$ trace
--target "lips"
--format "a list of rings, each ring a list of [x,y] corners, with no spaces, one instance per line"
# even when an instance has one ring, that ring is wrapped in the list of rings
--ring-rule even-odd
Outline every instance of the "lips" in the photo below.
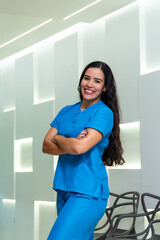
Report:
[[[93,94],[95,92],[89,89],[84,88],[84,92],[87,94]]]

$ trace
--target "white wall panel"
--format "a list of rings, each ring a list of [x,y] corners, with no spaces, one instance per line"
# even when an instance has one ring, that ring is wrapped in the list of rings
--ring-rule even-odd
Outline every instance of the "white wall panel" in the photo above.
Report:
[[[125,161],[125,162],[124,166],[130,168],[140,168],[141,166],[140,147],[140,123],[138,122],[133,122],[135,123],[122,124],[120,125],[120,129],[122,145],[124,152],[123,157]]]
[[[85,66],[89,63],[93,61],[97,61],[97,60],[101,61],[105,61],[105,51],[106,47],[105,38],[106,37],[105,30],[105,22],[104,20],[100,20],[90,24],[84,28],[81,34],[82,34],[82,38],[83,42],[82,44],[83,48],[83,66]]]
[[[140,77],[140,114],[141,128],[140,132],[141,136],[141,150],[142,172],[142,189],[145,193],[145,191],[149,191],[154,193],[160,195],[159,183],[160,181],[160,163],[159,159],[160,151],[160,130],[159,132],[160,126],[160,110],[159,106],[160,100],[160,96],[159,92],[160,86],[160,71],[155,72]]]
[[[51,101],[43,103],[35,105],[34,105],[33,109],[32,118],[32,122],[33,144],[33,171],[34,189],[33,193],[34,195],[34,199],[36,200],[51,201],[55,198],[55,194],[53,190],[52,191],[53,179],[54,172],[53,161],[53,156],[51,155],[46,154],[42,153],[42,148],[43,140],[46,134],[50,128],[50,124],[55,116],[54,113],[54,101]]]
[[[33,54],[29,54],[25,56],[16,60],[15,65],[15,77],[16,107],[16,139],[20,139],[27,138],[32,136],[31,129],[31,113],[33,102]]]
[[[114,169],[108,167],[109,182],[110,190],[110,191],[114,193],[121,194],[125,192],[132,191],[138,191],[140,194],[141,192],[141,170],[139,169],[121,169],[114,167]],[[124,208],[119,208],[115,214],[120,214],[121,212],[122,211],[127,213],[128,212],[132,211],[130,207],[122,207]],[[128,229],[129,226],[130,228],[130,222],[127,218],[127,220],[121,222],[120,227]],[[143,219],[139,219],[141,220],[137,220],[137,224],[136,228],[137,230],[143,226]],[[110,206],[112,205],[115,198],[114,197],[110,197],[108,201],[108,206]],[[102,219],[100,221],[98,225],[100,226],[104,225],[103,224],[106,220],[106,216],[104,215]]]
[[[53,75],[54,71],[53,66],[54,50],[54,46],[53,41],[51,42],[47,42],[47,46],[46,44],[40,45],[40,47],[37,47],[37,48],[34,53],[35,57],[34,62],[34,72],[35,76],[34,81],[34,101],[35,103],[44,102],[44,101],[54,99],[55,95],[55,91]]]
[[[0,107],[0,112],[4,111],[3,110],[4,103],[3,98],[3,93],[4,95],[3,89],[3,85],[2,72],[2,68],[0,65],[0,104],[1,102]]]
[[[8,62],[5,64],[3,64],[2,73],[2,81],[1,86],[3,94],[3,111],[7,111],[13,109],[15,109],[15,89],[14,82],[14,62],[13,60],[9,62]]]
[[[1,113],[0,116],[1,114],[0,121],[1,121],[0,126],[0,155],[1,153],[0,160],[0,192],[4,199],[5,198],[14,198],[14,116],[15,112],[13,111],[9,111],[11,112]]]
[[[33,191],[33,178],[32,180],[33,174],[31,173],[16,173],[16,199],[15,218],[15,239],[18,240],[33,240],[34,238],[34,210]]]
[[[141,43],[140,47],[141,57],[141,71],[143,74],[160,69],[160,40],[160,32],[158,28],[160,21],[160,1],[158,0],[141,0],[140,3],[140,32]]]
[[[57,216],[56,209],[56,204],[57,203],[53,202],[35,201],[34,208],[35,206],[34,210],[35,216],[34,215],[35,225],[35,230],[34,228],[35,235],[34,240],[42,240],[47,239],[47,235],[48,236],[51,229],[55,221]]]
[[[32,172],[33,170],[32,156],[32,152],[33,138],[23,138],[25,139],[20,139],[15,141],[14,158],[14,168],[15,172]]]
[[[129,191],[137,191],[141,193],[141,170],[139,169],[119,169],[115,167],[116,168],[112,169],[108,168],[109,178],[110,191],[112,192],[119,193],[117,194],[123,193]]]
[[[139,119],[138,96],[138,79],[140,70],[139,51],[139,13],[138,4],[124,9],[120,11],[116,14],[109,15],[106,19],[106,61],[110,66],[113,71],[117,84],[118,92],[122,114],[122,122],[124,123],[138,121]]]
[[[34,52],[17,59],[1,64],[0,69],[0,149],[1,156],[0,163],[0,198],[16,199],[15,205],[4,205],[0,200],[0,210],[4,219],[0,218],[0,239],[7,240],[38,240],[46,238],[56,217],[55,199],[56,195],[52,189],[53,177],[57,161],[57,157],[50,156],[42,153],[42,145],[44,137],[48,130],[50,123],[61,108],[66,105],[79,101],[79,95],[77,89],[80,75],[83,66],[94,60],[102,60],[107,62],[112,68],[117,84],[122,114],[122,123],[130,123],[140,121],[141,136],[141,142],[139,143],[139,127],[131,131],[127,128],[122,132],[124,151],[124,155],[126,162],[126,169],[120,168],[108,168],[110,188],[111,191],[119,193],[132,190],[141,192],[148,191],[160,195],[158,186],[159,180],[159,143],[160,135],[159,131],[160,113],[158,106],[160,99],[160,75],[159,71],[140,77],[140,51],[141,53],[141,73],[154,70],[160,68],[159,49],[160,36],[157,27],[160,20],[159,14],[160,4],[158,0],[141,0],[96,22],[87,25],[84,29],[48,44],[35,46]],[[21,147],[23,158],[21,171],[29,164],[34,173],[24,172],[16,174],[16,194],[14,194],[14,140],[33,138],[33,143]],[[139,34],[139,1],[141,5],[140,18],[140,37]],[[141,143],[142,171],[140,168],[140,143]],[[17,109],[14,111],[8,111],[10,107]],[[28,154],[30,159],[27,164]]]
[[[15,227],[14,222],[15,224],[15,202],[13,201],[3,201],[2,199],[2,203],[0,200],[0,211],[1,215],[0,220],[0,239],[5,240],[15,240],[14,235]]]
[[[75,33],[55,43],[54,65],[55,73],[54,72],[55,86],[55,94],[56,112],[57,112],[63,107],[69,104],[73,104],[73,103],[78,101],[79,100],[78,96],[78,81],[79,83],[78,74],[78,33]]]

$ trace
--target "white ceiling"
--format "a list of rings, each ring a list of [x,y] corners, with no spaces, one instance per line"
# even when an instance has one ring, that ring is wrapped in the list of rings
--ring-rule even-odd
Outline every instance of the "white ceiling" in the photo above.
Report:
[[[114,11],[119,9],[124,6],[136,1],[137,0],[101,0],[100,2],[70,18],[70,19],[64,21],[63,18],[84,7],[96,1],[94,0],[0,0],[0,45],[12,39],[51,18],[54,20],[31,33],[30,33],[2,48],[0,48],[0,59],[5,58],[27,47],[69,27],[79,22],[90,23]]]

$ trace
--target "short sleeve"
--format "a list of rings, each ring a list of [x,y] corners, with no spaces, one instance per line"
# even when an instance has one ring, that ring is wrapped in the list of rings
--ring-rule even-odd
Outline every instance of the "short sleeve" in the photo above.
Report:
[[[110,135],[113,127],[114,119],[113,112],[108,108],[101,108],[103,109],[98,109],[91,118],[85,125],[85,128],[91,128],[95,129],[99,131],[104,135],[102,136]]]
[[[63,108],[62,108],[54,119],[51,123],[50,126],[56,128],[58,131],[59,127],[60,119],[61,119],[63,115],[66,111],[68,108],[68,106],[67,106]]]

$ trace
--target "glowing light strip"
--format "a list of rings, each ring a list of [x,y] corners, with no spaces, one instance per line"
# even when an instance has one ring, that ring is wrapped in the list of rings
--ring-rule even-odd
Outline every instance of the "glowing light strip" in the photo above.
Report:
[[[16,200],[14,199],[2,199],[2,202],[5,203],[11,204],[15,204]]]
[[[32,143],[33,139],[34,138],[25,138],[24,139],[20,139],[14,140],[18,143],[21,144],[28,143]]]
[[[55,173],[56,169],[58,161],[58,156],[54,156],[54,160],[53,163],[54,167],[54,171]]]
[[[1,45],[0,44],[0,48],[2,48],[7,45],[13,42],[26,35],[30,33],[43,26],[47,24],[53,20],[54,19],[50,19],[37,26],[31,29],[20,35],[16,37]]]
[[[17,167],[15,171],[15,172],[22,173],[28,173],[31,172],[29,173],[33,172],[33,169],[31,168],[22,168],[18,167],[20,168]]]
[[[79,13],[92,6],[100,2],[102,0],[98,0],[90,4],[85,7],[84,7],[73,13],[63,19],[64,20],[66,20]]]
[[[56,202],[46,201],[36,201],[34,202],[36,206],[41,206],[39,205],[48,206],[55,206],[56,204]]]
[[[141,70],[141,75],[145,75],[151,73],[153,73],[157,71],[160,71],[160,67],[154,67],[150,68],[145,66],[146,67],[142,67]],[[144,62],[143,60],[142,62]],[[143,63],[142,64],[143,66]]]
[[[21,153],[20,155],[21,144],[25,144],[29,143],[32,144],[33,142],[33,138],[24,138],[26,139],[21,139],[15,140],[15,145],[14,160],[15,158],[14,165],[14,172],[33,172],[33,166],[31,166],[25,167],[21,166]]]
[[[119,166],[107,167],[108,170],[112,169],[115,170],[137,170],[141,169],[141,166],[137,164],[138,165],[132,165],[128,166],[130,165],[123,166]]]
[[[114,16],[115,15],[122,13],[124,12],[122,11],[125,11],[137,5],[138,3],[139,5],[139,1],[137,0],[134,1],[134,2],[127,5],[123,7],[121,7],[121,8],[114,11],[101,18],[98,18],[100,19],[93,21],[96,22],[102,21]]]
[[[51,98],[43,99],[39,99],[36,95],[35,93],[34,95],[34,105],[36,105],[42,103],[53,101],[55,101],[55,97]]]
[[[125,129],[123,128],[127,129],[138,128],[140,127],[140,122],[132,122],[128,123],[120,124],[120,128],[123,129],[121,128]]]
[[[42,201],[34,201],[34,239],[36,240],[40,239],[39,237],[39,233],[40,225],[39,227],[40,221],[40,207],[52,207],[53,209],[53,206],[55,210],[56,206],[56,202]]]
[[[79,23],[77,24],[76,24],[51,36],[51,37],[45,39],[35,44],[31,45],[31,46],[16,53],[1,60],[0,61],[0,65],[2,66],[8,63],[8,62],[16,60],[16,59],[24,56],[35,51],[35,49],[37,49],[44,45],[47,45],[48,43],[57,41],[66,37],[76,32],[77,32],[85,26],[89,24],[83,23]]]
[[[9,108],[5,108],[4,111],[5,112],[13,111],[17,109],[14,107],[7,107]]]

